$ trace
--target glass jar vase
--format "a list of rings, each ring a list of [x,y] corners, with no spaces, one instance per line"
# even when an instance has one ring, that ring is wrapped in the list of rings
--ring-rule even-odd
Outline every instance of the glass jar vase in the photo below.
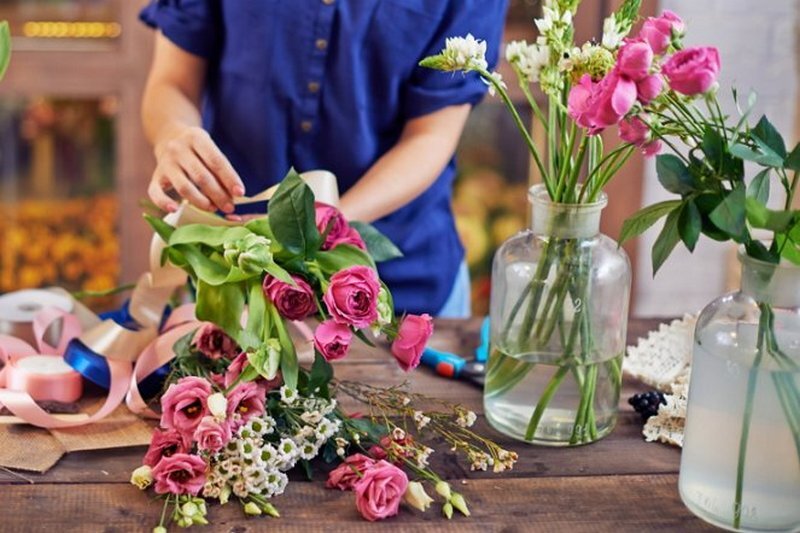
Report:
[[[615,241],[599,232],[601,212],[608,202],[604,194],[595,202],[583,204],[559,204],[551,202],[544,185],[531,187],[529,196],[532,206],[532,228],[510,238],[497,251],[493,264],[491,288],[491,347],[484,392],[485,413],[492,426],[508,436],[531,443],[560,446],[590,443],[608,434],[616,423],[621,382],[621,366],[625,348],[631,273],[629,258]]]
[[[800,531],[800,266],[766,263],[739,253],[742,269],[740,291],[717,298],[700,313],[696,327],[686,423],[679,482],[681,498],[690,510],[708,522],[732,530],[765,531]]]

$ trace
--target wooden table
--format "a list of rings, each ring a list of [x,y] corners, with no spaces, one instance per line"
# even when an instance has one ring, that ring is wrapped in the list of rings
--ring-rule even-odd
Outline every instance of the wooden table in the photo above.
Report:
[[[595,531],[698,531],[712,528],[694,517],[681,503],[677,488],[679,450],[665,445],[643,442],[640,417],[627,405],[627,398],[646,387],[626,379],[623,389],[618,426],[610,436],[591,445],[568,449],[532,447],[506,439],[488,427],[481,416],[476,427],[520,455],[514,471],[498,475],[470,472],[468,466],[453,459],[444,448],[436,451],[437,467],[469,501],[472,518],[458,516],[447,522],[432,508],[425,514],[403,508],[399,516],[378,525],[394,531]],[[82,531],[149,531],[158,519],[161,505],[129,484],[130,472],[141,463],[143,447],[112,451],[71,453],[45,475],[29,475],[32,485],[0,470],[0,532],[42,531],[55,532]],[[273,501],[282,513],[282,519],[245,519],[238,504],[210,508],[211,526],[197,531],[315,531],[365,531],[379,526],[361,520],[355,508],[352,493],[324,489],[321,473],[315,483],[297,481],[290,483],[285,494]],[[389,385],[409,379],[414,390],[460,402],[480,414],[482,410],[481,392],[469,384],[444,380],[423,367],[409,376],[400,371],[388,355],[380,350],[359,348],[351,353],[347,360],[336,365],[337,378]],[[461,321],[439,321],[433,343],[437,347],[467,354],[477,345],[478,320]],[[632,320],[629,333],[631,343],[657,325],[657,321]]]

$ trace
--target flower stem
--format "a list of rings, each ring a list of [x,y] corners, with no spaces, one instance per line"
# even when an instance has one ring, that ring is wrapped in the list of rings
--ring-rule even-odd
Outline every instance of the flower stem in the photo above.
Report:
[[[570,369],[570,365],[562,365],[557,370],[550,381],[536,406],[526,430],[525,437],[526,442],[532,440],[547,406],[555,394],[564,378]]]

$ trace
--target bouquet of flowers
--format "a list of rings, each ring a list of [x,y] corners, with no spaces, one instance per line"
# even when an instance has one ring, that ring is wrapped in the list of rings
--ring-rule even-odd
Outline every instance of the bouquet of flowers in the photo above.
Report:
[[[428,412],[415,409],[420,396],[407,393],[404,388],[380,389],[364,384],[334,381],[332,362],[346,357],[354,336],[371,345],[370,337],[386,337],[399,366],[407,371],[416,367],[433,329],[430,315],[394,317],[391,294],[378,277],[375,262],[396,257],[400,251],[371,225],[347,221],[334,206],[316,203],[309,187],[292,170],[282,182],[269,204],[269,214],[240,225],[195,224],[173,227],[156,217],[147,219],[167,244],[163,259],[187,270],[196,288],[196,316],[209,323],[175,343],[175,357],[161,399],[161,419],[141,468],[135,471],[131,481],[142,489],[153,483],[156,492],[164,497],[164,511],[157,530],[162,531],[168,516],[181,527],[207,523],[206,499],[214,499],[223,504],[236,497],[247,514],[279,516],[271,499],[284,491],[288,481],[286,472],[301,464],[310,477],[312,460],[318,457],[327,462],[345,460],[328,478],[329,487],[355,491],[357,508],[368,521],[396,515],[401,499],[424,511],[432,502],[420,481],[431,482],[443,500],[443,512],[449,519],[455,509],[468,516],[467,502],[431,469],[427,460],[434,449],[425,444],[425,434],[444,439],[453,450],[464,453],[474,468],[510,469],[517,456],[470,431],[475,415],[459,406],[442,403],[443,410]],[[300,366],[287,321],[319,320],[313,335],[315,358],[310,370]],[[337,391],[368,405],[369,417],[348,416],[337,404]]]

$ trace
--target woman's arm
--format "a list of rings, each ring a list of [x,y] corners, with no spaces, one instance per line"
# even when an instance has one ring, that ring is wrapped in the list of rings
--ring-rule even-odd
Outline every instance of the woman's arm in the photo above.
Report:
[[[471,108],[469,104],[445,107],[433,113],[411,120],[407,123],[397,144],[382,156],[368,171],[341,199],[341,209],[348,219],[371,222],[393,212],[407,204],[427,190],[440,174],[453,156]]]
[[[146,135],[154,148],[157,165],[147,190],[152,201],[162,209],[172,212],[177,208],[177,203],[165,193],[171,189],[197,207],[207,210],[233,211],[233,197],[244,195],[244,188],[241,180],[227,159],[202,127],[200,105],[207,67],[206,61],[179,48],[159,32],[156,38],[154,58],[145,89],[142,105],[142,119]]]

